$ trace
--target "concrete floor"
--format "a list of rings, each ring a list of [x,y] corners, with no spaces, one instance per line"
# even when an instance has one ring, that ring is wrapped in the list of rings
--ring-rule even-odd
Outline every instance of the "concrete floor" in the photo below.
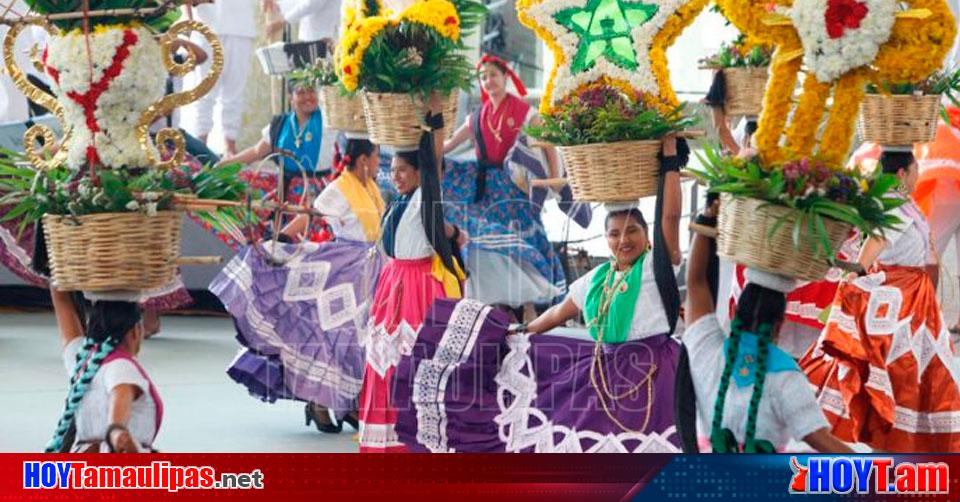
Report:
[[[250,397],[242,387],[229,379],[224,370],[236,354],[238,343],[234,340],[232,323],[226,318],[168,316],[163,318],[163,333],[146,342],[141,353],[141,361],[157,384],[165,404],[164,423],[154,446],[165,452],[356,452],[358,448],[349,425],[338,435],[323,434],[303,425],[303,405],[288,400],[270,404]],[[0,317],[0,452],[42,451],[52,432],[62,409],[67,379],[60,357],[55,321],[52,313],[22,314],[2,313]]]

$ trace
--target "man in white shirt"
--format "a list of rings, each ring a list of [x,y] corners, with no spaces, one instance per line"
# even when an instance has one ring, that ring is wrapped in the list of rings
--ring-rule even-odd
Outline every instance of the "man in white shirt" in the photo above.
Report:
[[[283,23],[299,23],[298,36],[298,41],[315,41],[327,38],[336,41],[340,17],[341,0],[263,0],[264,10],[279,10],[283,18],[271,22],[268,28],[268,33],[272,35],[280,31],[283,27]]]
[[[189,106],[186,112],[188,131],[205,142],[213,126],[213,105],[219,100],[221,107],[221,119],[227,154],[236,155],[236,141],[239,134],[244,108],[243,95],[252,60],[254,40],[257,34],[256,23],[256,0],[218,0],[212,4],[203,4],[192,8],[195,18],[210,26],[220,39],[224,53],[224,66],[220,79],[212,90],[198,101]],[[185,83],[187,89],[195,87],[211,68],[209,62],[187,76]],[[201,36],[194,40],[209,52],[209,47]]]

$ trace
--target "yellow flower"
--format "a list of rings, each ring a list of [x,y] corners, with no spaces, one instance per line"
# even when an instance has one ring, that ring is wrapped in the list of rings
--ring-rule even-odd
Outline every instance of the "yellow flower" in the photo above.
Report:
[[[418,0],[399,15],[399,20],[418,23],[432,28],[446,38],[455,41],[460,40],[460,18],[455,6],[447,0]]]

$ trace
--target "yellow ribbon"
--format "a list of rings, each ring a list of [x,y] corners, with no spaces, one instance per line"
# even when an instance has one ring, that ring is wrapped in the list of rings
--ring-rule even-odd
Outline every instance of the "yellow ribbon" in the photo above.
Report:
[[[453,273],[445,267],[439,255],[433,254],[431,273],[434,278],[442,284],[446,297],[452,299],[458,299],[462,297],[461,285],[461,281],[465,280],[465,274],[456,260],[453,261],[455,270]]]
[[[385,205],[378,187],[372,178],[367,178],[365,186],[354,173],[345,170],[335,182],[349,204],[351,209],[357,216],[363,228],[367,241],[372,242],[378,240],[381,230],[380,223],[385,210]]]

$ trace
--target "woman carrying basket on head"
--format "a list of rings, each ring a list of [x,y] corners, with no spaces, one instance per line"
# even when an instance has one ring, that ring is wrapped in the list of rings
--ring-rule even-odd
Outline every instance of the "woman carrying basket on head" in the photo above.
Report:
[[[530,190],[529,179],[539,177],[556,178],[560,176],[557,152],[552,147],[532,148],[522,129],[540,119],[535,110],[521,98],[527,93],[524,85],[503,59],[485,54],[477,65],[482,104],[444,145],[444,152],[450,154],[470,139],[474,144],[477,162],[452,162],[443,179],[445,201],[451,202],[447,217],[469,230],[472,237],[466,256],[468,268],[479,272],[471,275],[466,284],[466,296],[486,303],[503,305],[513,309],[525,308],[528,321],[535,315],[533,304],[550,304],[566,290],[566,280],[560,258],[547,238],[541,218],[546,190]],[[573,204],[567,187],[565,199],[560,200],[560,206],[583,227],[589,226],[591,213],[588,205]],[[514,83],[516,94],[507,91],[508,78]]]
[[[803,440],[819,452],[848,453],[853,451],[832,435],[807,380],[793,359],[777,345],[780,328],[783,322],[787,293],[795,287],[796,281],[782,276],[752,269],[747,272],[748,283],[741,296],[728,337],[715,315],[715,301],[706,275],[710,249],[707,236],[695,235],[687,265],[686,329],[681,339],[689,357],[696,406],[701,423],[708,427],[710,448],[716,453],[771,453],[784,450],[790,440]],[[715,226],[718,203],[714,203],[696,221],[702,225]]]
[[[361,336],[361,344],[366,350],[366,364],[360,401],[360,452],[403,452],[407,449],[398,441],[394,427],[398,413],[390,394],[397,364],[410,353],[418,332],[435,298],[462,298],[462,282],[465,278],[458,248],[467,242],[466,232],[445,222],[439,182],[443,121],[441,113],[443,98],[434,94],[430,99],[426,123],[432,132],[423,134],[415,151],[398,151],[392,162],[392,178],[399,195],[392,203],[383,221],[380,244],[383,252],[390,258],[380,274],[371,308],[369,326]]]
[[[367,326],[366,312],[380,266],[380,259],[373,248],[380,235],[380,221],[384,212],[384,204],[374,179],[379,166],[379,147],[364,139],[355,138],[347,141],[342,158],[337,160],[343,171],[314,201],[313,206],[332,230],[332,241],[312,242],[307,234],[311,216],[299,215],[282,230],[281,240],[287,242],[307,241],[301,244],[281,244],[269,251],[278,255],[282,266],[249,247],[230,263],[211,286],[236,321],[238,339],[245,348],[228,369],[228,374],[255,396],[268,401],[284,398],[306,401],[304,412],[306,425],[314,423],[320,432],[339,433],[344,421],[359,429],[357,411],[365,357],[357,341],[359,331]]]
[[[155,386],[137,359],[144,333],[139,306],[135,303],[120,301],[98,301],[90,305],[81,299],[82,305],[76,305],[72,294],[52,289],[51,294],[60,331],[64,364],[70,377],[70,385],[64,409],[53,437],[46,447],[47,452],[105,453],[110,452],[128,453],[149,452],[162,422],[163,405]]]
[[[883,238],[868,236],[861,249],[858,262],[862,268],[861,274],[850,274],[839,287],[830,317],[818,342],[801,361],[801,365],[818,392],[818,400],[836,435],[845,441],[866,443],[875,449],[900,452],[929,452],[960,451],[960,367],[937,301],[936,290],[926,268],[937,261],[926,218],[910,197],[918,177],[918,167],[912,153],[886,151],[879,157],[882,172],[897,175],[901,183],[901,195],[906,202],[895,213],[901,222],[892,230],[885,230]]]

